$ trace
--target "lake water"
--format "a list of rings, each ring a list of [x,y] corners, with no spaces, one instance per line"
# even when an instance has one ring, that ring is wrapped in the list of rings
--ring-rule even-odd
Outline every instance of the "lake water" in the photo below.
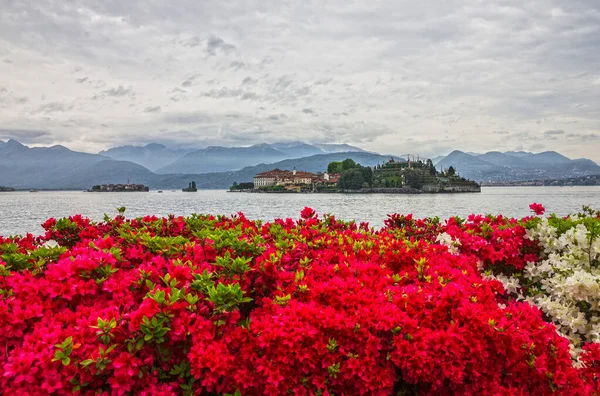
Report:
[[[529,203],[536,202],[544,204],[548,211],[563,215],[577,211],[585,204],[600,210],[600,186],[588,187],[483,187],[481,193],[461,194],[437,194],[405,195],[383,194],[254,194],[207,190],[190,193],[165,191],[161,194],[154,191],[147,193],[87,193],[79,191],[6,192],[0,194],[0,235],[4,236],[28,233],[41,234],[40,224],[50,217],[64,217],[78,213],[100,221],[106,213],[112,216],[117,214],[116,208],[125,205],[128,218],[151,214],[162,216],[170,214],[187,215],[192,213],[233,214],[242,211],[248,218],[267,220],[290,217],[297,219],[303,207],[308,206],[320,213],[331,213],[340,219],[366,221],[375,227],[381,227],[388,213],[412,213],[417,217],[436,216],[446,218],[456,215],[465,216],[472,213],[489,213],[520,217],[530,214]]]

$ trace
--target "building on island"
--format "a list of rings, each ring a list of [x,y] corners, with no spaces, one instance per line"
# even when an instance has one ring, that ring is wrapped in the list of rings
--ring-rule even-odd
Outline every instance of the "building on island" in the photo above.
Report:
[[[481,192],[480,186],[475,182],[459,176],[452,167],[439,172],[430,159],[423,160],[409,156],[408,160],[399,160],[392,158],[385,163],[374,167],[364,166],[352,162],[349,167],[342,169],[340,174],[303,172],[305,171],[275,169],[257,174],[254,178],[254,190],[261,190],[271,192],[284,192],[288,191],[305,192],[340,192],[357,191],[368,192],[431,193],[454,192]],[[335,169],[332,162],[328,169]]]
[[[443,192],[480,192],[480,186],[475,182],[459,176],[452,167],[439,173],[430,159],[422,160],[409,157],[407,161],[399,161],[392,159],[382,165],[376,166],[373,170],[373,188],[396,188],[409,187],[430,193]]]
[[[93,192],[148,192],[150,188],[142,184],[104,184],[102,185],[95,185],[88,191]]]
[[[314,173],[302,171],[297,171],[294,167],[293,171],[276,169],[258,174],[254,177],[254,188],[258,189],[279,186],[289,190],[297,190],[311,188],[317,184],[328,185],[335,185],[340,175],[335,174],[321,173],[316,174]]]

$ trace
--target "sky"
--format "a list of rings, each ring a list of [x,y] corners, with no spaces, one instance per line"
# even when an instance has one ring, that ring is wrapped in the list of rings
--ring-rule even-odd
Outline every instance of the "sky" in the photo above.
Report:
[[[389,154],[413,153],[428,156],[446,154],[455,149],[471,152],[522,150],[537,152],[555,150],[572,158],[586,157],[600,163],[600,0],[531,0],[315,1],[309,0],[211,1],[108,0],[98,1],[0,0],[0,140],[15,139],[32,146],[61,144],[75,150],[97,152],[112,146],[158,142],[180,147],[235,146],[296,140],[319,143],[350,143],[368,150]]]

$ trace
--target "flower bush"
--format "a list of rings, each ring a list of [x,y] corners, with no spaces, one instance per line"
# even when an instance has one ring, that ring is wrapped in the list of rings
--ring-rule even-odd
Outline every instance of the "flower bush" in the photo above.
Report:
[[[201,215],[127,219],[121,214],[98,223],[79,216],[45,222],[45,236],[0,237],[0,390],[17,394],[140,394],[144,395],[215,394],[259,395],[420,394],[594,394],[599,388],[600,349],[594,341],[583,346],[579,366],[571,359],[569,340],[557,332],[553,317],[528,302],[513,298],[498,279],[487,278],[493,273],[510,279],[544,264],[548,252],[540,230],[544,221],[536,216],[518,220],[497,216],[471,216],[467,219],[415,219],[411,216],[391,215],[381,230],[370,229],[367,223],[342,222],[329,215],[320,217],[307,207],[298,220],[280,219],[267,223],[249,220],[241,213],[232,217]],[[533,294],[533,283],[514,286],[523,296]]]
[[[528,229],[525,238],[538,243],[541,251],[541,260],[528,262],[522,271],[507,273],[499,269],[495,273],[495,278],[501,281],[509,293],[520,300],[524,300],[540,308],[548,319],[555,324],[559,333],[570,340],[572,357],[578,359],[586,342],[600,342],[600,212],[596,212],[587,207],[582,213],[561,218],[554,215],[547,218],[536,218],[529,221],[527,225]],[[544,214],[543,208],[534,203],[531,208],[537,214]]]

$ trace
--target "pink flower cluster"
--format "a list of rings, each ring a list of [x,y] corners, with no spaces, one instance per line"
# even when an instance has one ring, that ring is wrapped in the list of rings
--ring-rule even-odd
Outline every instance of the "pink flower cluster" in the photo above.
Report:
[[[182,217],[125,219],[122,215],[97,224],[80,216],[45,222],[45,237],[0,238],[0,390],[21,395],[53,394],[160,395],[197,394],[285,395],[496,394],[592,394],[599,391],[600,350],[596,344],[587,346],[582,369],[573,367],[567,340],[557,334],[553,325],[545,321],[537,307],[505,299],[503,285],[483,278],[477,266],[497,265],[518,269],[537,258],[537,245],[525,237],[524,220],[471,215],[467,220],[452,218],[445,222],[392,214],[382,230],[372,231],[367,224],[344,223],[331,216],[320,217],[307,207],[299,220],[280,219],[264,224],[247,219],[242,213],[231,217],[200,215]],[[443,232],[461,246],[458,254],[435,240]]]

